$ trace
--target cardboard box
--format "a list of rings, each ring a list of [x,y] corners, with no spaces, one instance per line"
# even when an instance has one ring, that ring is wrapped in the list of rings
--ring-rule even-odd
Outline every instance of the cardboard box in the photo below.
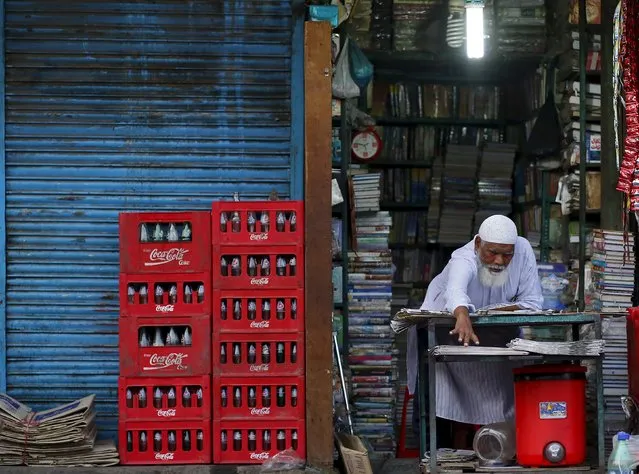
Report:
[[[349,435],[345,433],[338,433],[336,436],[339,450],[343,459],[347,474],[373,474],[373,472],[367,450],[362,441],[357,436]]]

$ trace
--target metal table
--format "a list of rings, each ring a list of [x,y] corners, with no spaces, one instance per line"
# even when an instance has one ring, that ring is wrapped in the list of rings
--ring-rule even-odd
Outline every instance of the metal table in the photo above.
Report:
[[[419,401],[420,439],[420,451],[422,456],[427,451],[426,422],[426,389],[428,389],[428,415],[430,439],[430,460],[430,472],[434,474],[437,470],[436,397],[436,375],[435,366],[437,362],[479,361],[492,362],[508,360],[520,360],[542,362],[591,359],[596,360],[597,425],[598,465],[601,470],[605,467],[603,411],[604,413],[602,369],[602,357],[585,357],[530,355],[524,356],[460,356],[456,357],[446,356],[434,356],[428,351],[436,345],[435,330],[436,326],[451,326],[455,322],[449,317],[438,318],[432,317],[417,330],[423,333],[418,335],[419,367],[417,384]],[[599,313],[576,313],[532,314],[501,313],[484,316],[471,317],[473,327],[502,326],[572,326],[573,340],[579,340],[579,325],[594,324],[596,338],[602,338],[601,319]],[[427,344],[424,344],[423,332],[427,332]],[[427,356],[427,366],[423,357]],[[425,373],[428,366],[428,374]]]

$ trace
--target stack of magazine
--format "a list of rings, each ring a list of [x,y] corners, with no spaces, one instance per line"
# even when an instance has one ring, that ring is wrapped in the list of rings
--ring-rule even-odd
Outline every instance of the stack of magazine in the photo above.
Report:
[[[470,240],[473,229],[473,221],[477,199],[477,178],[478,150],[476,146],[458,145],[449,145],[447,149],[442,181],[443,199],[441,199],[441,215],[439,231],[439,242],[443,244],[459,244],[466,243]]]
[[[479,179],[478,190],[479,200],[474,222],[474,233],[476,234],[481,224],[486,218],[496,214],[509,215],[512,211],[512,177],[517,145],[487,143],[482,151],[481,162],[479,169]]]
[[[394,336],[389,325],[391,313],[393,267],[391,254],[388,248],[388,237],[392,220],[388,212],[359,212],[356,206],[355,227],[356,248],[348,253],[348,269],[349,273],[348,290],[348,363],[351,375],[351,390],[354,429],[356,434],[368,443],[372,449],[371,455],[387,455],[395,453],[394,411],[395,407],[397,364],[397,353],[394,342]]]

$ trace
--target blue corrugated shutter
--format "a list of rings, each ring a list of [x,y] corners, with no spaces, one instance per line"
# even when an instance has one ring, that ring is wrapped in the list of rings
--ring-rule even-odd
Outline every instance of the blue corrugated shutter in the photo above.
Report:
[[[118,330],[118,212],[125,210],[164,210],[209,209],[211,201],[239,191],[243,198],[265,198],[274,189],[285,199],[291,192],[292,121],[292,0],[229,1],[213,0],[98,1],[94,0],[9,0],[5,2],[6,72],[7,371],[8,394],[36,408],[49,407],[93,392],[97,394],[100,434],[113,437],[117,422]]]

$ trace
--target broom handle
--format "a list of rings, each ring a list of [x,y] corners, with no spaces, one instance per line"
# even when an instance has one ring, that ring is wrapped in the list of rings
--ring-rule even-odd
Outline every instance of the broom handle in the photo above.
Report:
[[[345,380],[342,363],[342,361],[337,338],[337,333],[333,331],[333,344],[338,365],[340,378],[345,404],[346,411],[349,430],[351,435],[354,434],[350,407]]]

